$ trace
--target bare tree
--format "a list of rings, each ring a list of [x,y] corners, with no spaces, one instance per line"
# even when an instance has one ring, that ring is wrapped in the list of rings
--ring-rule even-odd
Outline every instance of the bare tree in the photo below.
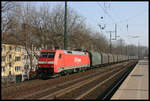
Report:
[[[11,26],[10,27],[12,20],[8,18],[8,16],[14,8],[15,6],[15,2],[5,1],[3,1],[1,7],[1,12],[2,16],[1,21],[2,21],[1,24],[2,38],[2,40],[4,40],[5,32],[6,34],[8,30],[9,32],[9,30]]]
[[[55,46],[57,46],[62,49],[63,49],[64,34],[64,6],[62,5],[56,5],[55,7],[51,8],[50,9],[50,5],[41,5],[39,11],[35,6],[28,4],[20,4],[16,3],[11,12],[7,12],[7,23],[3,23],[3,27],[4,25],[6,27],[2,30],[6,33],[12,36],[17,40],[15,41],[20,43],[24,46],[26,51],[30,58],[30,65],[33,66],[33,65],[32,61],[35,56],[38,60],[38,54],[34,51],[30,51],[33,50],[33,46],[37,48],[37,50],[44,49],[50,49],[48,50],[54,49]],[[107,53],[109,53],[109,43],[106,37],[102,34],[98,32],[94,32],[90,27],[86,25],[85,18],[81,16],[70,7],[69,8],[67,14],[67,30],[68,34],[67,35],[68,45],[69,49],[75,49],[80,48],[86,50],[90,50],[101,51]],[[112,53],[117,54],[126,54],[126,52],[124,51],[126,47],[124,42],[120,40],[119,40],[116,45],[112,45],[113,51]],[[136,51],[137,47],[131,45],[131,47],[129,44],[129,55],[136,55]],[[4,5],[3,7],[3,8],[5,12]],[[5,20],[2,21],[5,22]]]
[[[2,2],[1,11],[4,12],[2,13],[7,12],[13,8],[14,8],[15,4],[15,2],[9,1],[4,1]]]

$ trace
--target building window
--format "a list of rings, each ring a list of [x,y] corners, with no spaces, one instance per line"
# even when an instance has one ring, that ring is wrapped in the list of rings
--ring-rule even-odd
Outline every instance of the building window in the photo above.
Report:
[[[3,65],[2,68],[2,72],[5,72],[5,69]]]
[[[18,72],[20,71],[20,66],[15,66],[15,71]]]
[[[9,67],[11,67],[11,63],[9,63]]]
[[[20,61],[22,59],[19,57],[15,57],[15,61]]]
[[[2,61],[5,61],[5,58],[7,57],[3,56],[2,57]]]
[[[3,52],[4,50],[5,52],[6,48],[3,44],[2,49]]]
[[[21,51],[21,48],[20,47],[16,47],[16,51],[19,52]]]
[[[9,75],[11,75],[11,71],[9,71]]]
[[[13,47],[9,46],[9,50],[12,50],[12,48]]]
[[[9,55],[9,59],[11,59],[12,55]]]

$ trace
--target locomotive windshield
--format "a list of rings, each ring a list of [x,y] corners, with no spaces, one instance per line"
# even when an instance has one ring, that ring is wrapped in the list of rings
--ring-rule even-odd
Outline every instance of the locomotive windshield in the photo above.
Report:
[[[55,52],[41,52],[40,57],[41,58],[54,58],[55,54]]]

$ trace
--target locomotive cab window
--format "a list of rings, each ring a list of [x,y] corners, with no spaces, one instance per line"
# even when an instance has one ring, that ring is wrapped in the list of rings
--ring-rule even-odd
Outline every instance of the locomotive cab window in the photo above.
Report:
[[[55,54],[55,52],[41,52],[40,58],[54,58]]]
[[[68,51],[66,52],[72,54],[72,52],[70,51]]]

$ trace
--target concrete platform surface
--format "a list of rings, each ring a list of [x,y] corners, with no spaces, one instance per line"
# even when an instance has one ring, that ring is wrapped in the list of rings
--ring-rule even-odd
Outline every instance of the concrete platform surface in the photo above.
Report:
[[[148,62],[150,61],[146,60],[139,60],[138,64],[137,64],[128,76],[124,81],[119,88],[112,97],[111,100],[122,99],[126,99],[124,100],[129,99],[145,99],[145,100],[149,99],[149,80],[148,82],[149,78],[149,65],[148,67],[149,63]]]

